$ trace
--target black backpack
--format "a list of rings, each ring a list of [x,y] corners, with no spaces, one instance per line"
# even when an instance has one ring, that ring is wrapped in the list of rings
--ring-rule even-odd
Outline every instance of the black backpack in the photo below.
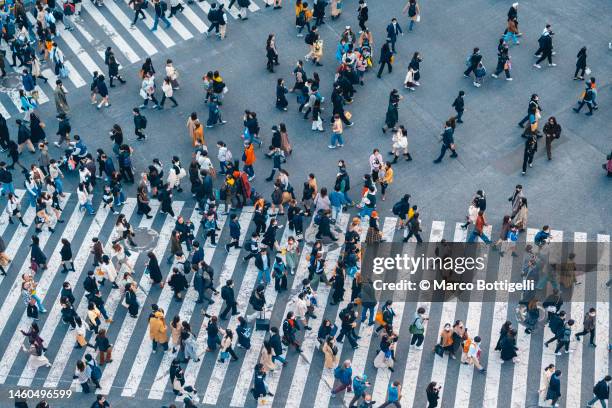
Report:
[[[160,4],[162,12],[165,13],[167,11],[168,7],[168,5],[166,1],[161,1]]]
[[[401,201],[400,201],[393,205],[392,209],[392,213],[397,216],[400,216],[402,211],[403,206],[403,202]]]
[[[305,39],[305,43],[311,45],[313,45],[315,40],[315,34],[314,32],[310,32],[306,35]]]

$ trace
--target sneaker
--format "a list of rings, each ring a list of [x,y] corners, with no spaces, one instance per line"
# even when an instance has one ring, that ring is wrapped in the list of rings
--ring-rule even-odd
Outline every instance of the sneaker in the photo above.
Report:
[[[506,81],[513,81],[513,78],[509,77],[511,78],[506,78]]]
[[[556,356],[560,356],[563,354],[560,352],[554,353]]]
[[[478,88],[482,85],[476,82],[473,82],[473,85]]]
[[[495,78],[499,78],[497,77],[499,76],[493,73],[492,75],[491,73],[491,77]]]
[[[336,147],[337,146],[329,145],[328,144],[328,148],[331,149],[335,149]]]
[[[552,63],[547,65],[550,67],[554,67],[558,65],[556,63]]]
[[[541,66],[537,64],[533,64],[533,67],[540,69],[541,67]]]

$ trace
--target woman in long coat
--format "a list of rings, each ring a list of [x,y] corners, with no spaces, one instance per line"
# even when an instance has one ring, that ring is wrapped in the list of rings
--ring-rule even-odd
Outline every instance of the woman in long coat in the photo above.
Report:
[[[148,273],[150,278],[154,284],[158,284],[160,287],[164,287],[163,277],[159,265],[157,258],[153,252],[149,252],[147,255],[149,259],[147,266]]]
[[[504,362],[509,361],[513,361],[517,357],[516,336],[516,330],[511,329],[506,336],[501,342],[500,346],[501,350],[501,357]]]
[[[131,318],[138,318],[139,305],[135,291],[135,283],[130,285],[126,285],[126,289],[125,300],[128,307],[128,312]]]
[[[322,351],[324,355],[324,367],[330,369],[337,367],[340,357],[334,336],[329,336],[327,340],[323,343],[322,347]]]

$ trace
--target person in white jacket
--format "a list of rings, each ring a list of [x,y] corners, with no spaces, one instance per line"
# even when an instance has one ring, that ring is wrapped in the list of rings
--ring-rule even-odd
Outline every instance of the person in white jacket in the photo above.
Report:
[[[220,174],[225,174],[227,169],[228,164],[231,164],[233,157],[231,152],[227,146],[222,140],[217,142],[218,153],[217,157],[220,163]]]
[[[102,273],[98,275],[99,278],[98,283],[102,286],[104,285],[104,281],[107,279],[110,281],[115,289],[119,287],[115,282],[117,278],[117,272],[115,267],[111,261],[110,257],[107,255],[103,255],[99,268]]]
[[[174,108],[175,107],[179,106],[176,100],[173,96],[173,88],[170,76],[166,76],[168,77],[165,77],[162,86],[163,95],[161,100],[160,105],[163,109],[165,102],[166,99],[170,99],[174,104]]]
[[[87,210],[90,215],[96,214],[92,205],[90,195],[84,183],[81,182],[77,189],[77,196],[80,210]]]

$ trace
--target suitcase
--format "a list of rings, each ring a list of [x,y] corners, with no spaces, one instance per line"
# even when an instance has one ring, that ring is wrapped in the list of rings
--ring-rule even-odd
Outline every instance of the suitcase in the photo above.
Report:
[[[264,331],[269,331],[270,329],[270,319],[260,318],[256,318],[255,330]]]

